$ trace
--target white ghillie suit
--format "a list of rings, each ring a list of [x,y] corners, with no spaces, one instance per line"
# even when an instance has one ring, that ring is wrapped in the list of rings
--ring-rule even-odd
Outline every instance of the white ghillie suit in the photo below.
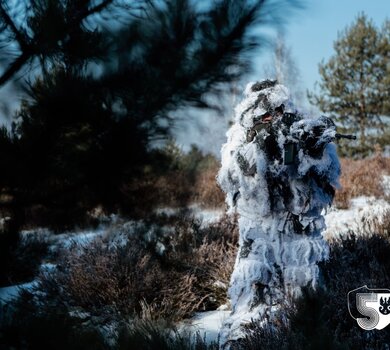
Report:
[[[325,116],[315,119],[292,113],[287,88],[269,80],[259,83],[249,83],[245,91],[245,98],[236,108],[235,122],[227,133],[227,143],[222,146],[222,166],[218,175],[218,182],[226,194],[226,199],[230,212],[237,210],[239,217],[240,246],[231,280],[229,291],[232,307],[232,313],[223,326],[220,334],[222,343],[242,337],[241,326],[253,320],[272,320],[272,316],[288,298],[299,296],[302,286],[311,286],[315,288],[319,281],[319,269],[317,263],[328,257],[328,246],[320,234],[325,225],[321,211],[331,204],[340,173],[340,168],[334,144],[331,143],[336,133],[334,123]]]

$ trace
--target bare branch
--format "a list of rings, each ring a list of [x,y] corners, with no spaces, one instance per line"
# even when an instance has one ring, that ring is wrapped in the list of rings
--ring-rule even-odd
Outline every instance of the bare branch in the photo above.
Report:
[[[97,13],[101,11],[107,7],[112,3],[113,3],[113,0],[104,0],[99,4],[82,13],[81,14],[77,19],[79,21],[81,21],[87,17],[88,17],[93,14]]]
[[[7,81],[13,77],[23,66],[32,56],[32,55],[28,50],[27,52],[23,52],[20,56],[13,61],[13,62],[7,69],[0,77],[0,86],[4,85]]]
[[[5,23],[7,27],[9,27],[12,32],[15,36],[16,39],[19,44],[22,51],[24,51],[26,47],[27,48],[29,44],[27,35],[17,28],[15,24],[10,17],[4,7],[2,3],[0,3],[0,15]]]

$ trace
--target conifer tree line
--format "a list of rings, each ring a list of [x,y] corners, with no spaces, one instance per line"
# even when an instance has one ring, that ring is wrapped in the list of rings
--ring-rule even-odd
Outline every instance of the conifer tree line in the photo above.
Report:
[[[318,93],[309,94],[309,101],[316,105],[324,112],[335,119],[344,132],[355,133],[358,137],[358,143],[349,147],[345,142],[340,151],[347,155],[366,155],[378,144],[383,147],[390,144],[390,24],[390,20],[386,19],[380,28],[376,25],[363,13],[358,15],[354,23],[341,32],[334,44],[334,55],[327,61],[322,61],[319,66],[320,79]]]

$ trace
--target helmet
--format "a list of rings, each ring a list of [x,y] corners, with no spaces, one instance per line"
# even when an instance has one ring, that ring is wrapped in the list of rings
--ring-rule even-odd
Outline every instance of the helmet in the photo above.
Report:
[[[242,126],[246,128],[251,128],[254,124],[257,121],[261,118],[268,115],[273,115],[280,110],[283,114],[284,105],[289,104],[289,91],[285,86],[278,84],[276,80],[265,80],[261,82],[252,82],[247,85],[244,92],[245,96],[244,100],[240,103],[238,105],[235,110],[236,114],[236,121]]]

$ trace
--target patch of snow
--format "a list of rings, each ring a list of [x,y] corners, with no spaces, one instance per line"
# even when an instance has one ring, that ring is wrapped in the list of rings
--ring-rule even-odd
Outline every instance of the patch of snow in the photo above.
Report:
[[[384,189],[384,194],[387,198],[388,197],[390,196],[390,175],[383,175],[382,181],[383,191]]]
[[[326,230],[323,233],[324,238],[329,241],[329,240],[336,239],[347,236],[351,232],[359,233],[359,229],[365,224],[376,220],[381,221],[387,211],[390,210],[390,203],[385,200],[372,197],[361,196],[351,200],[351,205],[349,209],[341,210],[334,208],[325,215]]]
[[[196,219],[201,220],[202,226],[206,226],[218,221],[222,217],[224,213],[224,208],[211,209],[207,209],[203,208],[196,204],[192,204],[186,208],[189,215],[193,215]],[[163,214],[169,217],[172,216],[177,215],[184,209],[180,208],[163,207],[158,209],[154,212],[157,214]]]
[[[188,331],[194,334],[199,333],[202,339],[205,339],[206,343],[210,344],[213,342],[218,342],[219,339],[218,336],[223,323],[228,317],[232,311],[218,310],[213,311],[208,311],[204,312],[196,313],[194,317],[187,321],[181,328],[182,331]]]
[[[27,290],[31,289],[35,286],[36,286],[37,281],[33,281],[27,283],[16,285],[0,288],[0,308],[8,303],[13,300],[17,298],[22,290]]]
[[[7,216],[5,217],[1,217],[0,220],[0,230],[4,230],[5,224],[5,223],[11,219],[11,217]]]
[[[59,234],[58,240],[60,243],[62,247],[67,248],[71,246],[72,244],[85,245],[91,242],[98,237],[100,237],[106,232],[106,228],[102,227],[95,230],[82,231],[77,233],[67,233],[60,235]]]
[[[40,270],[42,273],[51,272],[55,269],[56,269],[57,265],[52,263],[43,263],[42,265],[41,263]]]
[[[176,215],[180,212],[181,209],[168,207],[160,207],[155,210],[155,213],[159,215],[165,215],[169,217]]]
[[[68,249],[74,245],[81,246],[85,246],[87,245],[99,237],[103,236],[107,229],[104,225],[95,229],[87,230],[71,232],[67,232],[59,234],[53,234],[51,232],[49,237],[48,235],[49,250],[52,254],[60,249]]]
[[[218,280],[216,281],[212,284],[215,287],[220,288],[226,290],[228,289],[226,288],[228,288],[226,284]]]
[[[27,230],[23,230],[20,232],[22,244],[24,242],[28,242],[29,239],[34,238],[46,240],[50,241],[52,234],[50,230],[46,228],[38,227],[38,228]]]
[[[202,226],[207,226],[218,221],[223,215],[224,214],[224,210],[223,208],[219,209],[205,209],[201,208],[198,206],[191,206],[191,209],[195,218],[201,220]]]
[[[226,311],[230,310],[230,304],[227,303],[227,304],[220,305],[217,309],[219,311]]]

